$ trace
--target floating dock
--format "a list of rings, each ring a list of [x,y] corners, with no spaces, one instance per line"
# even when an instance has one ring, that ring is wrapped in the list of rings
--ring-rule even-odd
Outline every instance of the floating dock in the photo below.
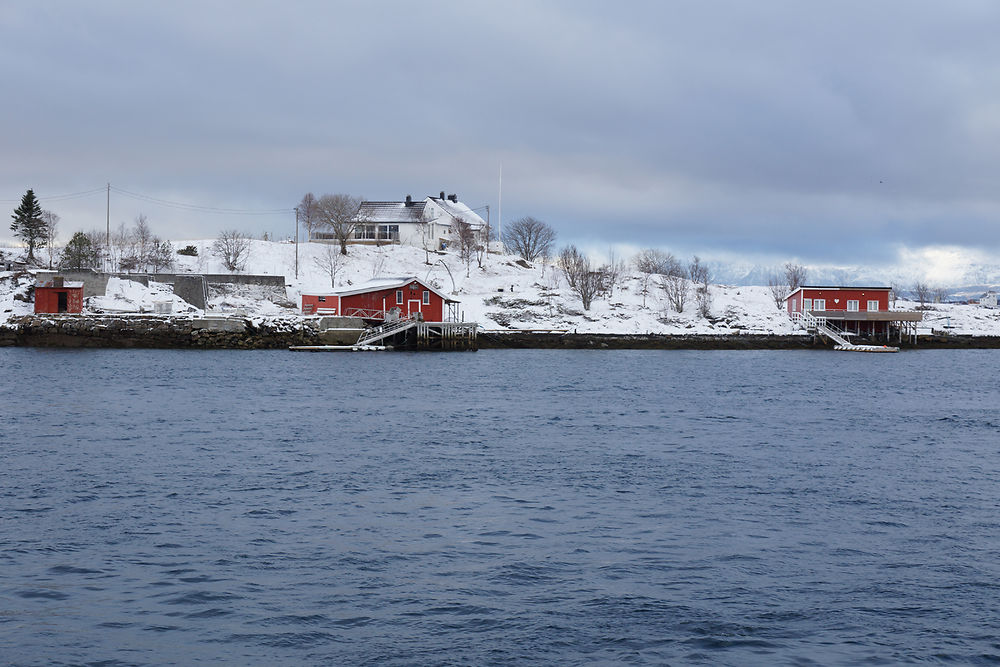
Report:
[[[319,352],[340,351],[385,351],[394,349],[390,346],[360,345],[308,345],[304,346],[292,346],[288,348],[291,351]]]

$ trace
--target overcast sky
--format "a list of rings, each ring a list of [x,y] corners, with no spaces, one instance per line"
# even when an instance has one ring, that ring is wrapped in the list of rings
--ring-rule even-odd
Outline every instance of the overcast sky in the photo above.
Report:
[[[503,222],[529,214],[552,224],[563,241],[594,247],[618,243],[713,256],[741,256],[833,264],[893,262],[916,249],[948,244],[1000,255],[1000,3],[990,0],[689,1],[305,2],[132,2],[7,0],[0,5],[0,199],[11,212],[29,186],[62,218],[61,235],[106,225],[103,192],[62,200],[45,198],[111,186],[137,195],[203,207],[261,210],[292,209],[304,193],[345,192],[376,200],[452,192],[472,207],[488,205],[496,222],[499,166],[503,162]],[[224,227],[291,235],[294,214],[226,215],[174,208],[112,191],[111,225],[145,214],[158,234],[174,240],[209,237]]]

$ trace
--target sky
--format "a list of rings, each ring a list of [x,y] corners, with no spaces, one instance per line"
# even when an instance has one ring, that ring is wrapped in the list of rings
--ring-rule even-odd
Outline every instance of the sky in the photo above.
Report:
[[[224,228],[291,237],[296,224],[292,210],[304,193],[346,193],[383,201],[453,192],[471,207],[489,206],[493,224],[531,215],[554,226],[562,242],[588,247],[660,247],[682,255],[813,264],[886,264],[969,257],[1000,263],[1000,3],[990,0],[838,0],[593,1],[579,0],[284,2],[185,0],[167,2],[7,0],[0,5],[0,203],[13,211],[27,187],[61,218],[60,235],[106,226],[108,182],[111,226],[145,215],[156,233],[170,239],[210,238]],[[12,242],[6,225],[1,225],[0,241]]]

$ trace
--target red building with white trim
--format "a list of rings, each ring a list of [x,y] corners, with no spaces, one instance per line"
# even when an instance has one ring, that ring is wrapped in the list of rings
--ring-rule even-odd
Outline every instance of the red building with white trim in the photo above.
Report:
[[[888,338],[892,329],[898,329],[902,337],[904,329],[915,334],[917,322],[922,321],[922,312],[890,310],[890,287],[800,286],[784,299],[788,314],[808,312],[817,317],[825,318],[828,323],[834,324],[846,333],[872,337],[884,336]]]
[[[302,313],[306,315],[331,315],[379,320],[384,320],[397,315],[401,318],[418,318],[430,322],[454,321],[458,319],[455,315],[458,301],[449,298],[431,285],[412,277],[390,277],[373,279],[355,287],[326,291],[309,291],[302,294]]]

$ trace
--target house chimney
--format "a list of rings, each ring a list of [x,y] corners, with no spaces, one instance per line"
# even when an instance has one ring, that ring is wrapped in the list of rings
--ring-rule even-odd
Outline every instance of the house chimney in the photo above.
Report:
[[[53,276],[52,282],[52,286],[58,288],[64,288],[64,276]]]
[[[439,199],[444,200],[445,198],[445,193],[446,192],[442,191],[440,193]]]
[[[410,208],[413,204],[411,195],[407,194],[405,200],[405,206]]]
[[[450,194],[448,197],[449,200],[454,203],[457,203],[457,195],[455,194]]]

